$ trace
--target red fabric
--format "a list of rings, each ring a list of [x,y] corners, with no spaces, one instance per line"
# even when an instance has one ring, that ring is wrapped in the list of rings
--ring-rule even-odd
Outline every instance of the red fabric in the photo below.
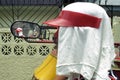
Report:
[[[22,28],[18,28],[15,30],[17,33],[22,31]]]
[[[115,80],[115,78],[111,76],[109,76],[111,80]]]
[[[115,60],[120,60],[120,57],[116,57]]]
[[[63,10],[62,12],[61,10],[61,12],[57,18],[52,20],[47,20],[49,21],[44,22],[44,24],[48,24],[50,26],[56,27],[60,26],[67,27],[72,27],[76,26],[80,27],[80,26],[84,27],[89,26],[95,28],[99,28],[101,20],[101,18],[97,18],[97,17],[86,14],[76,12],[68,11]]]
[[[114,77],[110,76],[109,76],[111,80],[116,80]],[[74,80],[78,80],[76,77]],[[83,77],[82,79],[84,80]],[[80,79],[81,79],[81,78],[80,77]]]
[[[57,45],[58,39],[58,30],[57,30],[54,35],[54,41]]]

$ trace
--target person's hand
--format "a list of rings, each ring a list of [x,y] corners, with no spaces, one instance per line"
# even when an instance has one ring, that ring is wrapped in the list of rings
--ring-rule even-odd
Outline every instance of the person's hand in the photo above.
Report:
[[[55,49],[53,49],[51,53],[53,56],[57,57],[57,50]]]

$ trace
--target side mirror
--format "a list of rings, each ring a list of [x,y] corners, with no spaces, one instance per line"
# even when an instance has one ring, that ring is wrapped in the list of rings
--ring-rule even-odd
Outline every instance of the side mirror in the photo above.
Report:
[[[18,21],[14,22],[11,26],[11,31],[14,36],[20,38],[30,38],[30,39],[34,38],[38,38],[40,34],[40,28],[38,24],[30,22],[22,21]]]
[[[50,29],[54,29],[56,32],[56,28],[48,26],[40,26],[36,23],[24,21],[18,21],[14,22],[11,26],[11,33],[16,37],[20,38],[24,38],[25,40],[26,41],[30,43],[53,43],[54,42],[53,39],[53,35],[51,37],[51,33],[53,34],[55,32],[53,30]],[[51,31],[52,31],[53,31],[52,33]]]

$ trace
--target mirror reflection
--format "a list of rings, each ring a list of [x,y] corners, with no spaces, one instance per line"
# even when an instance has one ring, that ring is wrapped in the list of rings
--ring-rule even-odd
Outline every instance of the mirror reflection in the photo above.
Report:
[[[13,23],[11,27],[11,30],[13,34],[17,37],[30,38],[35,38],[39,37],[40,33],[40,29],[38,25],[34,23],[27,22],[23,21],[19,21],[14,23]]]

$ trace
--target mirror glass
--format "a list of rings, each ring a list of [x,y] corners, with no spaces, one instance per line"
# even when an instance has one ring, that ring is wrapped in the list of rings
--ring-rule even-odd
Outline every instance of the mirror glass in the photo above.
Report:
[[[25,38],[38,38],[40,34],[40,30],[39,25],[38,25],[35,23],[23,21],[18,21],[14,22],[11,26],[11,31],[13,35],[20,38],[20,37]]]

